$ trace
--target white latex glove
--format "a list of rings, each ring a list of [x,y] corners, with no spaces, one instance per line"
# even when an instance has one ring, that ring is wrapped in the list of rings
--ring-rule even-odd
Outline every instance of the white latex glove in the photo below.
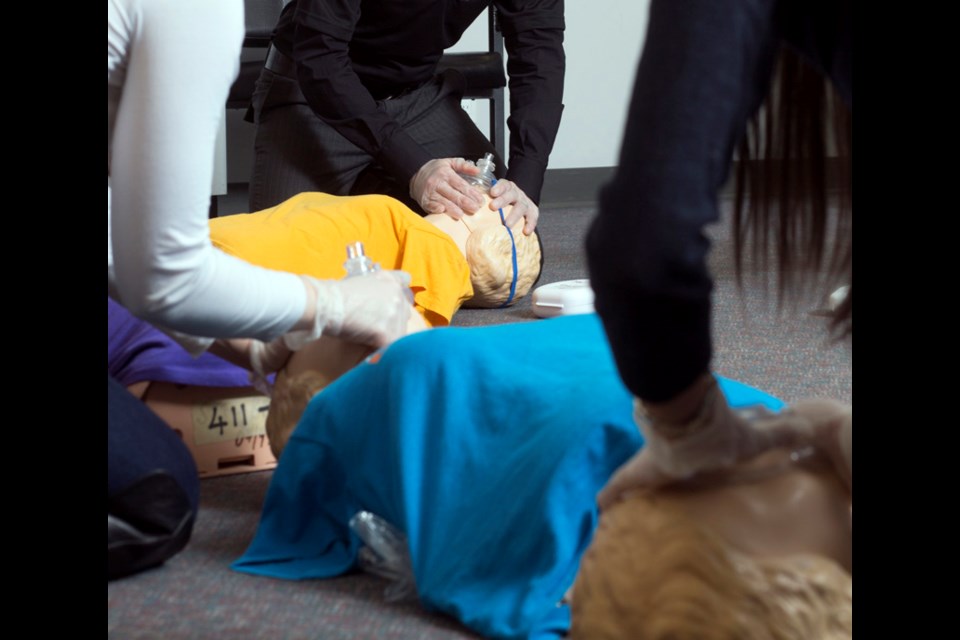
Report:
[[[267,396],[272,396],[272,386],[268,380],[267,375],[278,372],[286,363],[292,354],[292,350],[286,346],[282,336],[266,342],[254,339],[250,341],[249,350],[249,358],[252,371],[250,378],[252,385]]]
[[[601,508],[609,507],[623,494],[632,489],[655,487],[674,481],[689,478],[697,474],[727,468],[775,447],[817,444],[819,424],[810,416],[787,410],[774,414],[758,408],[752,415],[749,411],[731,409],[715,380],[707,391],[697,415],[685,425],[667,425],[651,422],[639,398],[634,401],[634,417],[645,440],[643,449],[616,471],[597,498]]]
[[[337,337],[347,341],[379,348],[388,344],[405,333],[405,328],[413,308],[410,301],[410,275],[400,271],[379,271],[374,273],[337,280],[320,280],[307,276],[300,276],[315,289],[317,298],[313,328],[306,330],[289,332],[281,338],[285,346],[292,351],[297,351],[304,345],[324,335]]]
[[[538,221],[539,211],[538,207],[514,182],[504,179],[496,181],[489,191],[492,200],[489,206],[494,210],[512,205],[513,209],[506,218],[506,226],[511,227],[523,217],[525,222],[523,231],[525,235],[531,234],[535,229]]]
[[[292,353],[290,349],[283,343],[281,336],[266,343],[256,339],[239,338],[223,339],[216,340],[210,347],[209,352],[225,360],[250,371],[249,379],[255,388],[268,396],[272,396],[272,389],[267,376],[280,370],[286,363]]]
[[[484,204],[480,191],[457,174],[478,175],[480,171],[473,162],[460,158],[444,158],[432,160],[424,164],[410,181],[410,196],[429,214],[442,212],[456,220],[477,210]]]

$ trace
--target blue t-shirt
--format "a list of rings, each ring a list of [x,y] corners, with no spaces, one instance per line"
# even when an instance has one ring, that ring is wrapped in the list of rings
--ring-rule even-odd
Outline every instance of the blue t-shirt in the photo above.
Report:
[[[380,516],[406,533],[419,599],[426,608],[451,615],[482,635],[498,638],[559,638],[569,628],[569,608],[558,604],[575,577],[580,558],[590,541],[599,516],[594,498],[613,472],[642,446],[642,439],[632,419],[632,397],[620,381],[598,317],[594,314],[475,328],[442,328],[414,334],[377,353],[313,398],[291,437],[272,478],[257,534],[245,554],[232,565],[239,571],[287,579],[327,578],[355,569],[360,540],[349,528],[349,519],[361,509]],[[783,403],[743,384],[721,379],[721,387],[733,406],[761,403],[776,411]]]

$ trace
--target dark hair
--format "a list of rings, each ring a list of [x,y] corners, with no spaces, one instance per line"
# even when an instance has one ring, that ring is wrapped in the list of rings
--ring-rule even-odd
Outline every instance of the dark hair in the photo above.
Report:
[[[852,114],[826,77],[811,66],[789,47],[782,46],[770,92],[763,106],[749,123],[739,147],[733,220],[734,247],[737,283],[741,286],[746,246],[751,245],[751,258],[764,277],[771,262],[775,260],[778,301],[796,300],[816,287],[850,285],[846,297],[833,314],[830,329],[841,337],[852,334],[852,210],[851,185]],[[833,143],[836,156],[828,157]],[[836,175],[835,183],[831,184],[830,175]]]

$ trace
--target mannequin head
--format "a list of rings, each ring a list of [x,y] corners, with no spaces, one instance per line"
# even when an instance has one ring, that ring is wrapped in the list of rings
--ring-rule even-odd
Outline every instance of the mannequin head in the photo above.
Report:
[[[376,350],[371,347],[328,336],[323,336],[292,354],[287,363],[276,375],[265,426],[272,453],[278,459],[290,436],[312,397],[362,361]],[[427,325],[422,316],[414,311],[408,321],[407,334],[426,329]]]
[[[324,336],[294,354],[284,369],[277,374],[266,424],[266,429],[272,452],[278,458],[310,399],[341,375],[358,364],[374,350],[368,347]],[[431,214],[424,218],[451,237],[463,253],[469,265],[474,296],[463,306],[498,307],[508,300],[513,274],[511,238],[501,221],[499,212],[489,209],[490,197],[484,194],[484,205],[477,212],[457,222],[445,214]],[[525,296],[539,277],[541,268],[541,251],[536,234],[524,235],[522,218],[511,230],[516,244],[518,274],[513,301]],[[427,328],[422,316],[414,312],[411,317],[408,333]],[[504,216],[509,215],[509,209],[504,209]]]
[[[791,462],[791,452],[780,450],[765,454],[720,477],[703,478],[697,483],[629,494],[603,513],[592,544],[584,556],[573,592],[571,637],[598,640],[610,638],[696,638],[704,640],[770,638],[850,638],[852,634],[851,502],[847,489],[825,457],[808,449],[805,459]]]
[[[424,218],[449,235],[463,252],[469,265],[474,296],[464,303],[463,307],[492,308],[501,306],[508,300],[513,276],[512,253],[512,244],[516,243],[517,263],[517,279],[513,301],[525,296],[539,278],[542,265],[542,253],[536,231],[528,236],[523,233],[523,219],[519,220],[511,229],[513,240],[501,220],[499,212],[489,209],[490,197],[484,193],[484,205],[473,214],[457,221],[444,214],[430,214]],[[505,219],[509,214],[511,208],[506,206],[503,211]]]

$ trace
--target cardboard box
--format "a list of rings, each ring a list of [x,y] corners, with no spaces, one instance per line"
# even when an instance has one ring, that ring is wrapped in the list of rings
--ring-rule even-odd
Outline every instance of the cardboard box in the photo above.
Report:
[[[266,433],[265,423],[270,398],[251,388],[200,387],[153,382],[149,386],[143,396],[145,403],[177,432],[193,455],[201,478],[268,470],[276,467],[277,461],[271,451]]]

